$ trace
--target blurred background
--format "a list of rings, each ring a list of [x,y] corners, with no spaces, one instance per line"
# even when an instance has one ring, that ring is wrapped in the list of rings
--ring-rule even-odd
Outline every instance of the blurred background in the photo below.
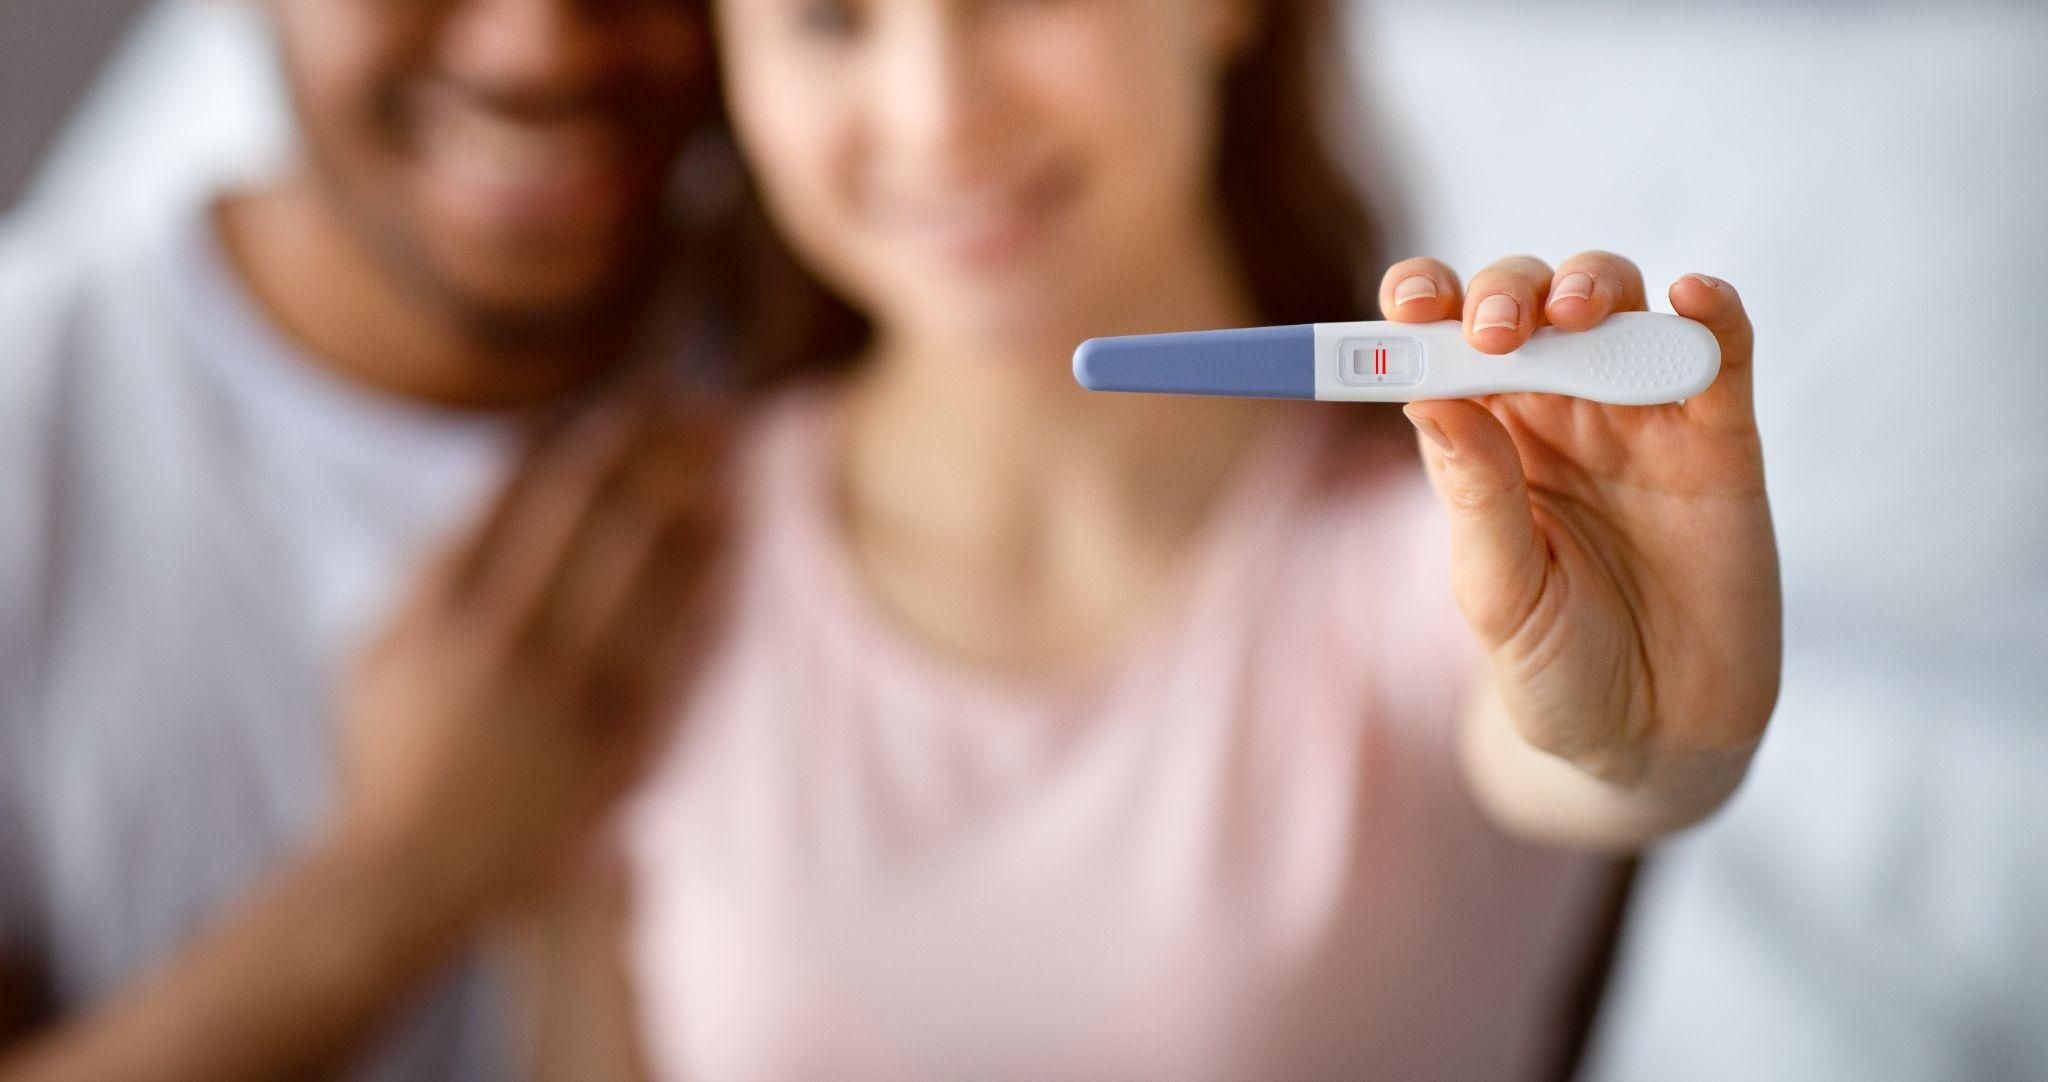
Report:
[[[1788,658],[1779,718],[1746,790],[1720,819],[1655,853],[1640,876],[1585,1075],[1594,1078],[2017,1078],[2048,1073],[2048,761],[2048,258],[2048,5],[2036,2],[1504,3],[1361,2],[1351,36],[1362,81],[1361,152],[1411,251],[1442,256],[1467,272],[1513,250],[1556,259],[1593,246],[1630,254],[1656,283],[1695,269],[1730,279],[1746,294],[1759,328],[1759,394],[1787,584]],[[174,0],[0,0],[0,199],[6,229],[131,229],[204,185],[266,169],[291,142],[253,5]]]
[[[7,35],[0,37],[0,100],[8,103],[7,125],[0,129],[0,206],[17,199],[44,147],[63,124],[73,104],[97,72],[100,59],[144,5],[144,0],[112,0],[83,9],[64,0],[11,0],[5,14]]]

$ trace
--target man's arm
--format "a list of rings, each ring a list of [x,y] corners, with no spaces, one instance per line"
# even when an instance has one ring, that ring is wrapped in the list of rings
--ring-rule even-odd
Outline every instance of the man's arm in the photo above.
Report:
[[[623,858],[613,855],[601,864],[562,882],[561,889],[540,900],[512,931],[516,985],[522,993],[525,1029],[532,1036],[531,1072],[540,1082],[637,1082],[651,1077],[642,1055],[636,1003],[625,955],[628,917],[628,887]]]
[[[719,499],[711,481],[720,445],[714,429],[645,396],[595,409],[542,444],[468,538],[429,570],[349,683],[339,712],[343,754],[341,806],[325,842],[283,870],[183,954],[93,1011],[0,1058],[0,1081],[97,1079],[204,1080],[303,1076],[342,1062],[413,985],[576,860],[648,756],[687,653],[691,596],[715,549]]]
[[[94,1013],[45,1033],[0,1062],[0,1077],[12,1082],[106,1078],[218,1079],[298,1077],[339,1065],[406,992],[453,953],[473,919],[473,892],[443,871],[389,847],[338,840],[279,874],[236,913],[180,956]]]

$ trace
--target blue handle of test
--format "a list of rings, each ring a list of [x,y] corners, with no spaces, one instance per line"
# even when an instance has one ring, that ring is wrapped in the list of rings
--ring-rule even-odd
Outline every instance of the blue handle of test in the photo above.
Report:
[[[1088,390],[1308,399],[1315,398],[1315,324],[1165,334],[1090,340],[1074,354],[1075,379]]]

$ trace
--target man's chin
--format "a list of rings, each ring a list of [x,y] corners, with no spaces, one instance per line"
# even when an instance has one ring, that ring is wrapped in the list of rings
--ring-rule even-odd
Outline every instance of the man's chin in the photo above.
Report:
[[[462,323],[494,337],[556,337],[599,330],[599,324],[613,321],[628,302],[635,276],[617,264],[564,266],[560,265],[526,265],[509,260],[481,266],[444,267],[435,277],[440,281],[439,299]]]
[[[622,307],[610,293],[541,293],[502,288],[489,289],[464,289],[447,297],[454,319],[478,338],[502,347],[546,344],[552,346],[577,335],[594,336]]]
[[[387,265],[420,294],[472,333],[487,335],[494,343],[545,340],[553,346],[566,336],[596,337],[618,333],[621,314],[641,300],[643,283],[664,248],[666,233],[657,219],[636,227],[623,222],[588,235],[548,237],[448,229],[420,231],[428,238],[424,244],[409,244],[390,233],[384,234]]]

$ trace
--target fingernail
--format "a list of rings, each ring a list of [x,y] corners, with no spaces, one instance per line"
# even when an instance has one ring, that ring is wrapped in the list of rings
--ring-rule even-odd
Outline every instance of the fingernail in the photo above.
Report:
[[[1446,456],[1453,454],[1453,447],[1447,435],[1438,423],[1431,419],[1403,411],[1420,433],[1439,449]]]
[[[1398,283],[1393,293],[1394,301],[1397,307],[1416,300],[1435,299],[1439,294],[1433,279],[1425,275],[1414,275],[1406,278]]]
[[[1517,300],[1505,294],[1493,294],[1482,300],[1475,311],[1473,326],[1475,332],[1497,329],[1515,330],[1519,324],[1520,309]]]
[[[1581,272],[1575,272],[1560,280],[1553,289],[1550,296],[1550,304],[1565,300],[1587,300],[1592,297],[1594,289],[1594,279],[1588,274]]]
[[[1710,289],[1719,290],[1724,284],[1720,280],[1710,276],[1698,273],[1694,273],[1687,276]]]

